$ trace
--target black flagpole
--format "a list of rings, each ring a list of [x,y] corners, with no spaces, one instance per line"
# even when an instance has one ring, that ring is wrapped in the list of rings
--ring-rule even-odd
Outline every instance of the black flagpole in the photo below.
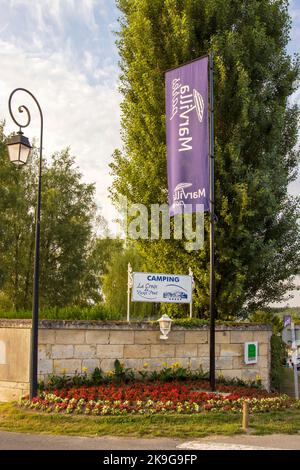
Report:
[[[213,83],[213,53],[211,50],[209,62],[210,104],[210,180],[210,300],[209,304],[210,316],[210,385],[211,391],[215,391],[215,283],[214,248],[215,216],[214,218],[214,106]]]

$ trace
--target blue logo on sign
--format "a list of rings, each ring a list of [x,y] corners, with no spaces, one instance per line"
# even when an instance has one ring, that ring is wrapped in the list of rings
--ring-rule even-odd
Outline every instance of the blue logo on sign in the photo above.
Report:
[[[166,292],[163,294],[163,298],[167,298],[171,300],[180,300],[187,299],[188,297],[186,293],[182,292]]]

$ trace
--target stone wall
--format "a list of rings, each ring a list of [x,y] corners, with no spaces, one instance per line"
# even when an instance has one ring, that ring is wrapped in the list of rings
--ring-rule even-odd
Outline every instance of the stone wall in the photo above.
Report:
[[[30,342],[30,330],[27,325],[27,328],[16,326],[11,328],[9,323],[7,328],[1,324],[1,319],[0,322],[0,401],[9,401],[18,399],[20,395],[26,394],[29,390],[29,364]]]
[[[168,340],[161,340],[158,325],[144,322],[127,324],[122,322],[70,321],[45,321],[40,321],[39,338],[39,379],[46,379],[48,374],[73,374],[88,370],[90,372],[99,367],[104,371],[112,370],[116,358],[124,362],[126,367],[141,370],[146,362],[149,370],[162,368],[165,363],[171,364],[177,362],[184,366],[196,369],[201,365],[204,371],[209,369],[209,327],[202,327],[190,329],[177,326],[172,327]],[[216,326],[216,366],[217,374],[222,374],[227,377],[236,377],[246,380],[256,378],[257,374],[261,376],[263,385],[269,389],[271,325],[237,324],[233,326]],[[6,398],[1,390],[4,386],[2,381],[23,383],[14,390],[14,397],[25,390],[24,384],[28,379],[30,320],[0,320],[0,345],[10,337],[5,366],[0,364],[0,401]],[[258,363],[254,365],[245,365],[244,360],[244,344],[248,341],[259,341],[259,356]],[[15,341],[16,347],[12,346]]]

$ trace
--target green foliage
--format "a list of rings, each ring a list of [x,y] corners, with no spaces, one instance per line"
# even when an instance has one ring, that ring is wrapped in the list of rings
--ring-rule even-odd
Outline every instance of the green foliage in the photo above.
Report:
[[[144,263],[143,259],[131,244],[123,249],[112,254],[109,265],[108,264],[106,272],[103,276],[103,292],[106,303],[111,310],[126,318],[127,306],[127,293],[128,271],[128,263],[130,262],[134,271],[143,271],[144,267]],[[131,314],[130,312],[131,319],[143,319],[146,317],[157,316],[158,311],[156,304],[144,303],[131,303],[130,308]]]
[[[96,367],[91,375],[91,381],[93,385],[99,385],[104,382],[104,378],[102,370],[100,368]]]
[[[208,319],[190,318],[176,318],[172,321],[172,325],[176,326],[180,326],[186,328],[191,328],[203,326],[207,326],[209,325],[209,321]]]
[[[287,355],[287,351],[285,343],[282,341],[281,336],[276,335],[272,335],[271,340],[271,387],[276,390],[280,390],[280,386],[283,377],[284,367],[286,363]]]
[[[52,390],[66,388],[72,386],[73,382],[73,377],[68,376],[64,374],[60,376],[52,374],[49,374],[47,378],[47,382],[41,381],[39,382],[38,386],[41,391],[47,388],[48,390]]]
[[[49,161],[44,160],[42,171],[43,175],[41,229],[40,268],[40,304],[42,310],[47,310],[53,319],[62,313],[57,309],[72,305],[65,312],[66,318],[85,317],[85,313],[78,308],[100,303],[102,299],[101,287],[103,274],[105,274],[112,255],[123,249],[121,240],[107,238],[108,232],[106,221],[98,214],[94,198],[96,189],[93,184],[82,183],[82,175],[75,164],[75,160],[67,149],[53,155]],[[39,159],[35,148],[26,166],[16,169],[9,161],[3,127],[0,122],[0,312],[7,316],[6,312],[20,312],[17,316],[28,316],[23,312],[31,309],[33,281],[33,265],[35,234],[35,213],[37,193],[37,172]],[[104,315],[100,311],[100,316],[96,314],[97,319]],[[74,307],[75,303],[78,307],[75,314]],[[100,306],[97,311],[105,310]],[[94,311],[88,311],[92,316]]]
[[[281,332],[283,328],[283,323],[282,318],[270,311],[257,310],[257,311],[252,314],[249,319],[251,322],[258,323],[267,324],[271,324],[273,328],[273,332],[276,334],[281,333]]]
[[[111,310],[103,303],[96,304],[98,305],[87,307],[81,307],[77,305],[59,308],[50,308],[40,311],[39,319],[56,320],[104,320],[102,321],[111,320],[124,320],[124,319],[119,312]],[[1,313],[1,318],[32,318],[32,311],[26,310],[28,311],[8,311]]]
[[[207,380],[209,376],[209,372],[203,370],[201,364],[198,369],[193,370],[189,367],[184,367],[179,363],[167,364],[166,362],[161,369],[149,371],[147,362],[144,365],[144,369],[139,371],[129,368],[125,368],[123,363],[116,359],[114,363],[114,370],[104,373],[100,368],[96,368],[89,376],[87,372],[81,373],[76,372],[72,377],[65,374],[58,376],[53,374],[49,375],[46,382],[42,381],[39,382],[39,390],[51,390],[84,386],[96,386],[105,383],[125,383],[132,382],[136,380],[140,380],[154,382],[161,382],[182,381],[187,380],[198,381]],[[225,385],[242,386],[261,389],[261,379],[245,381],[237,378],[227,378],[219,374],[216,381]]]
[[[252,388],[262,389],[262,386],[261,379],[258,375],[255,380],[244,380],[237,377],[228,378],[223,376],[222,374],[219,374],[216,381],[219,383],[226,385],[233,386],[244,386]]]
[[[134,371],[130,368],[125,368],[123,363],[121,363],[117,358],[114,362],[114,375],[112,376],[115,381],[120,382],[126,382],[134,380],[135,376]]]
[[[111,191],[113,200],[118,204],[119,195],[125,195],[130,203],[142,203],[149,207],[151,203],[167,203],[165,123],[164,71],[202,55],[213,49],[215,60],[215,194],[217,221],[216,227],[216,307],[218,318],[231,319],[238,315],[246,315],[271,302],[280,300],[293,284],[291,277],[299,272],[300,258],[300,240],[297,222],[299,215],[299,200],[287,194],[288,184],[295,179],[299,154],[295,149],[297,137],[298,108],[287,101],[295,89],[296,80],[299,76],[299,61],[288,56],[286,48],[289,38],[290,21],[286,0],[254,0],[250,2],[233,0],[118,0],[121,13],[118,46],[121,58],[122,126],[123,148],[115,151],[111,167],[115,178]],[[207,317],[209,308],[209,251],[208,220],[206,217],[204,250],[187,253],[181,240],[139,240],[137,244],[148,271],[186,273],[190,265],[195,275],[195,313],[200,317]],[[161,309],[167,309],[174,317],[187,313],[166,304]]]
[[[197,370],[192,370],[188,367],[186,368],[180,365],[180,363],[175,363],[170,366],[166,364],[160,371],[154,371],[149,374],[149,380],[152,381],[158,380],[164,382],[169,382],[174,380],[178,380],[180,381],[188,379],[195,380],[207,379],[210,373],[204,372],[201,365]]]
[[[270,308],[270,311],[275,315],[282,319],[284,315],[291,315],[293,319],[296,323],[300,320],[300,307],[278,307],[276,308]]]

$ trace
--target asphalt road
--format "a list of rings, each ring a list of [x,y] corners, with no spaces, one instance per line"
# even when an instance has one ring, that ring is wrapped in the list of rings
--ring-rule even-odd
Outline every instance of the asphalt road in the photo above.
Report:
[[[31,434],[8,432],[0,432],[0,450],[133,450],[174,450],[178,444],[182,443],[184,440],[163,438],[144,439],[140,438],[102,437],[91,437],[62,436]]]
[[[282,435],[278,434],[261,436],[247,435],[223,436],[212,436],[200,439],[193,439],[187,440],[167,438],[155,438],[149,439],[114,437],[84,437],[60,436],[31,434],[8,432],[0,432],[0,450],[139,450],[181,450],[256,450],[293,449],[300,450],[300,434],[292,435]]]

